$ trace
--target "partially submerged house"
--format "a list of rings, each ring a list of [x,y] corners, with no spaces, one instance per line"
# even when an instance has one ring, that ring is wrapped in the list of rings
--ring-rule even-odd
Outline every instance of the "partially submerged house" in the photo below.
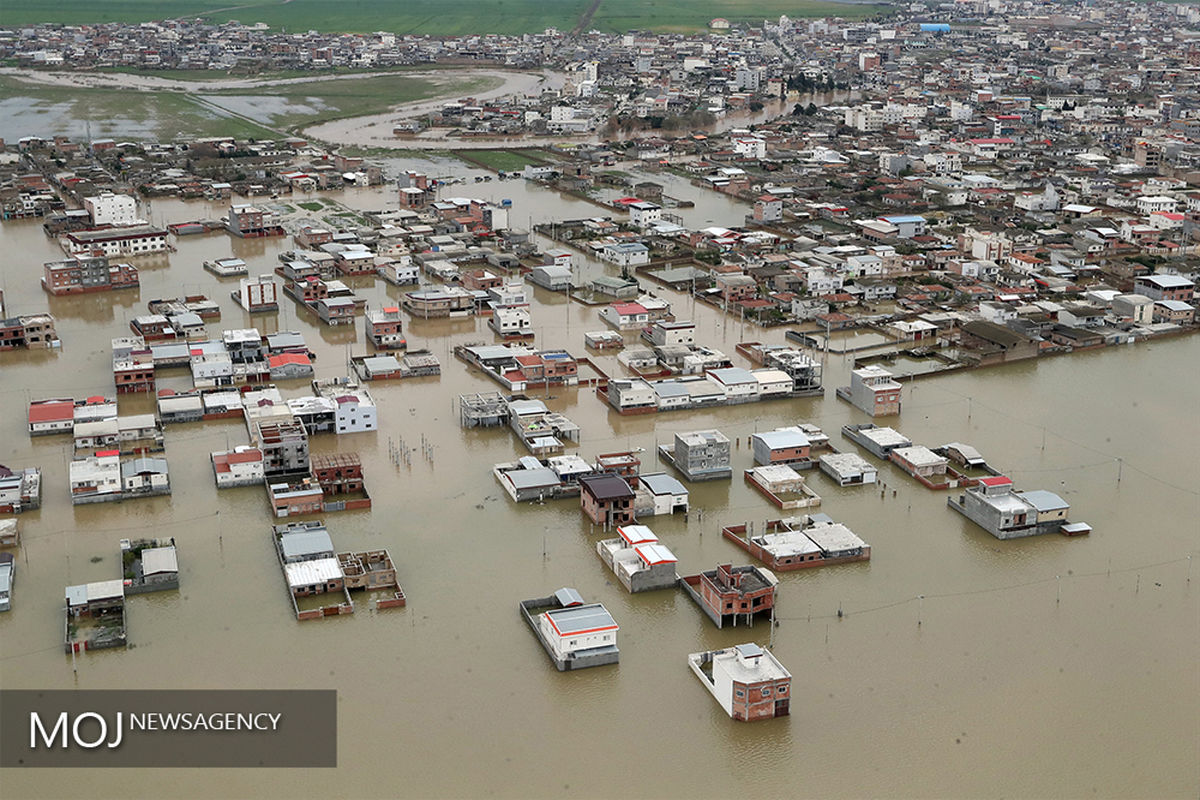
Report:
[[[659,445],[659,455],[669,464],[677,470],[689,481],[698,481],[730,478],[732,474],[730,463],[730,440],[718,430],[702,430],[675,434],[673,446]]]
[[[755,434],[751,438],[752,449],[755,463],[759,465],[772,465],[781,464],[797,469],[806,469],[813,465],[811,458],[811,444],[807,435],[798,427],[793,426]]]
[[[873,417],[896,415],[900,414],[902,387],[887,370],[874,365],[870,365],[851,371],[851,384],[847,387],[839,387],[836,391],[836,396],[852,404],[857,408]]]
[[[824,513],[765,522],[760,533],[755,533],[753,523],[722,528],[722,536],[744,550],[774,571],[787,571],[843,563],[870,560],[870,547],[847,527],[835,522]]]
[[[67,653],[126,646],[125,596],[123,580],[118,579],[66,587],[64,642]]]
[[[124,585],[126,595],[179,588],[179,573],[176,547],[174,537],[163,539],[120,539]]]
[[[633,523],[635,519],[634,508],[635,493],[626,479],[612,474],[585,475],[579,479],[581,503],[581,510],[593,523],[606,527],[617,527]]]
[[[789,715],[791,675],[769,651],[751,642],[724,649],[690,654],[688,660],[690,668],[730,717],[739,721],[755,721]]]
[[[784,510],[820,506],[821,497],[806,484],[805,478],[788,465],[782,464],[775,464],[767,466],[760,466],[744,471],[744,480],[777,507]]]
[[[229,451],[211,453],[211,457],[217,488],[221,489],[241,486],[260,485],[264,482],[263,461],[263,452],[255,447],[244,445]]]
[[[1086,523],[1070,523],[1067,517],[1070,505],[1057,494],[1044,490],[1014,491],[1012,480],[1005,476],[993,476],[980,479],[978,485],[968,489],[956,498],[948,498],[947,504],[998,539],[1010,539],[1057,532],[1070,536],[1090,533],[1091,529]]]
[[[398,582],[394,563],[387,549],[335,553],[332,542],[322,521],[306,521],[273,527],[274,543],[297,619],[301,621],[354,613],[354,604],[350,596],[350,590],[383,591],[384,595],[376,598],[375,608],[380,609],[406,606],[406,597]],[[326,594],[333,594],[338,598],[332,603],[311,599]]]
[[[0,464],[0,513],[19,513],[40,507],[41,494],[40,469],[31,468],[15,471]]]
[[[695,575],[681,577],[679,585],[720,629],[727,624],[736,626],[740,620],[742,624],[752,625],[754,617],[762,615],[772,616],[778,579],[767,569],[749,565],[735,567],[727,564]]]
[[[887,460],[892,450],[912,446],[912,441],[897,431],[889,427],[879,427],[870,423],[843,426],[842,431],[843,435],[872,454],[879,458]]]
[[[821,471],[825,473],[835,480],[839,486],[848,486],[870,484],[875,483],[877,478],[877,468],[867,460],[855,453],[831,453],[821,455],[818,459]]]
[[[519,603],[519,611],[536,636],[559,671],[565,671],[617,663],[619,659],[617,640],[618,625],[601,603],[586,604],[576,589],[562,588],[549,597],[526,600]]]
[[[618,528],[618,536],[598,542],[596,548],[598,555],[630,593],[672,588],[679,582],[676,567],[677,559],[666,546],[661,544],[651,530],[643,525],[632,525]]]

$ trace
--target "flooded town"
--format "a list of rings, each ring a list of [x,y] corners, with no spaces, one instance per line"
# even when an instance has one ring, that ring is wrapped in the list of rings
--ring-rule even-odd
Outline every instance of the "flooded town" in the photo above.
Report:
[[[25,8],[0,11],[0,678],[4,690],[336,690],[336,720],[302,733],[335,764],[270,769],[44,768],[4,761],[5,797],[163,797],[404,796],[427,797],[677,797],[739,793],[773,797],[1194,797],[1200,782],[1200,566],[1197,398],[1200,385],[1195,289],[1200,253],[1200,6],[1151,2],[794,3],[794,12],[680,2],[678,22],[616,15],[603,3],[511,32],[479,18],[471,31],[343,32],[324,24],[280,26],[267,5],[171,19],[36,21]]]

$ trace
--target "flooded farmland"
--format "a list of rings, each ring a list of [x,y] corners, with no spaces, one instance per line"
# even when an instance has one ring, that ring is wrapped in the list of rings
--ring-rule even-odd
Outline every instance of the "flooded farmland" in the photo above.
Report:
[[[42,468],[43,508],[22,516],[13,611],[0,615],[0,683],[6,688],[333,688],[339,691],[338,770],[97,771],[84,779],[92,797],[162,796],[195,785],[211,796],[409,795],[445,797],[610,797],[632,784],[639,796],[1179,796],[1193,794],[1200,777],[1193,744],[1200,738],[1200,568],[1192,575],[1197,545],[1200,339],[1188,337],[962,372],[906,384],[902,416],[888,422],[919,444],[970,443],[1022,488],[1052,489],[1095,529],[1090,536],[998,541],[946,508],[946,494],[928,490],[891,465],[880,465],[881,486],[842,489],[815,471],[809,478],[826,512],[872,545],[871,561],[780,575],[778,627],[716,629],[681,592],[627,593],[595,555],[598,531],[571,500],[514,505],[491,476],[491,465],[525,454],[508,430],[459,428],[455,397],[498,387],[451,355],[455,344],[493,340],[484,320],[404,320],[409,347],[429,347],[442,361],[441,377],[369,385],[379,408],[379,432],[312,438],[313,452],[357,451],[375,507],[325,516],[334,543],[348,549],[389,548],[408,599],[407,608],[296,623],[270,540],[272,517],[261,487],[216,491],[208,453],[247,442],[244,425],[232,420],[169,426],[165,437],[174,493],[125,503],[71,506],[67,485],[70,438],[27,436],[24,410],[31,399],[113,393],[109,344],[152,299],[202,293],[221,304],[222,319],[208,329],[300,330],[316,355],[317,378],[344,376],[348,355],[368,352],[361,326],[328,329],[285,298],[278,314],[247,316],[228,296],[234,285],[201,269],[204,260],[235,255],[249,262],[251,275],[270,272],[290,239],[236,240],[222,233],[179,238],[177,252],[142,263],[140,290],[54,299],[38,286],[42,263],[62,254],[32,220],[0,226],[0,280],[10,314],[48,310],[57,317],[62,350],[0,353],[0,464]],[[855,356],[830,350],[825,365],[825,396],[659,415],[620,417],[587,388],[535,393],[581,426],[580,456],[637,448],[648,467],[673,433],[715,427],[735,439],[733,480],[691,484],[691,513],[647,520],[687,573],[749,558],[720,537],[720,527],[781,515],[737,475],[751,464],[747,436],[802,421],[821,425],[840,450],[857,450],[838,430],[867,417],[834,397]],[[175,536],[181,564],[181,590],[147,595],[128,611],[129,649],[85,654],[74,671],[61,643],[63,586],[113,577],[119,538]],[[794,677],[791,717],[754,725],[733,723],[686,668],[686,654],[751,641],[768,644]],[[517,603],[564,586],[605,604],[620,625],[621,664],[575,673],[557,673],[517,613]],[[516,180],[451,186],[455,195],[511,200],[517,224],[598,215],[597,206]],[[595,310],[538,289],[532,311],[537,343],[584,355],[583,333],[604,328]],[[785,328],[762,330],[671,291],[656,289],[682,319],[696,319],[697,341],[731,355],[740,341],[784,342]],[[10,771],[4,777],[6,795],[58,797],[79,791],[78,771]],[[686,224],[739,222],[744,206],[684,184]],[[156,223],[220,217],[225,206],[157,199],[142,211]],[[359,210],[395,205],[390,190],[350,190],[336,199]],[[396,287],[364,279],[354,284],[373,306],[399,299]],[[402,440],[411,449],[423,438],[433,447],[397,467],[388,450]],[[149,397],[125,395],[121,414],[152,411]],[[624,374],[613,355],[593,358],[608,374]],[[285,398],[308,393],[306,381],[283,382]],[[581,279],[613,269],[585,261]],[[482,173],[447,165],[469,181]]]

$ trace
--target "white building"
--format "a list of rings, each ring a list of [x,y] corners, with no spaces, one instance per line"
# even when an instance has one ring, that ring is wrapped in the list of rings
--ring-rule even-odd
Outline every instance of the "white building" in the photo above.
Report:
[[[532,326],[531,315],[527,307],[518,306],[495,308],[488,324],[497,334],[503,337],[523,337],[532,336],[533,331]]]
[[[689,666],[730,717],[740,721],[751,721],[789,715],[790,706],[790,691],[791,675],[769,651],[751,643],[713,652],[695,653],[688,656]],[[711,664],[711,677],[702,669],[705,663]]]
[[[240,306],[246,311],[252,313],[278,310],[277,285],[269,275],[261,275],[256,278],[244,278],[240,280],[238,289],[234,296]]]
[[[366,389],[343,378],[335,382],[315,383],[314,387],[320,396],[332,399],[337,405],[335,416],[336,432],[340,434],[378,430],[377,406]]]
[[[872,484],[876,482],[877,469],[869,462],[856,453],[846,452],[842,453],[823,454],[819,458],[820,469],[835,480],[841,486]]]
[[[599,254],[602,259],[623,267],[647,264],[650,260],[648,247],[640,242],[620,242],[606,244]]]
[[[261,450],[250,446],[243,445],[226,452],[213,452],[211,456],[217,488],[221,489],[249,485],[261,485],[264,480],[263,457]]]
[[[146,224],[143,220],[137,219],[137,209],[136,200],[128,195],[105,192],[98,195],[85,198],[84,205],[90,216],[94,226],[124,226]]]
[[[94,456],[73,460],[69,467],[69,482],[73,504],[119,499],[121,495],[121,469],[117,451],[101,451]]]
[[[765,140],[759,137],[739,137],[732,141],[734,152],[747,158],[758,159],[763,159],[766,155],[766,144]]]
[[[662,207],[652,202],[639,200],[628,204],[631,223],[639,228],[644,229],[651,226],[662,218]]]
[[[616,647],[618,625],[602,604],[594,603],[555,609],[540,614],[536,619],[539,632],[551,651],[553,658],[557,661],[567,661],[588,655],[593,651]]]

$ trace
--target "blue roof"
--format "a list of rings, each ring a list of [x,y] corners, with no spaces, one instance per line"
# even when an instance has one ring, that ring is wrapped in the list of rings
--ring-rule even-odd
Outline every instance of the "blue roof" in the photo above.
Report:
[[[893,215],[889,216],[882,216],[880,219],[892,224],[921,223],[926,221],[924,217],[919,215]]]

